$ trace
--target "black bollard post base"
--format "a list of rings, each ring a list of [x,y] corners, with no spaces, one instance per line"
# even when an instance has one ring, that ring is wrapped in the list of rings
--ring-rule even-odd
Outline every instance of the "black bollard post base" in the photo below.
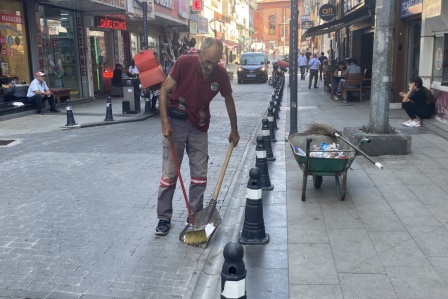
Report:
[[[243,233],[239,233],[238,241],[240,244],[247,245],[259,245],[269,243],[269,234],[265,234],[265,237],[261,239],[247,239],[242,236]]]

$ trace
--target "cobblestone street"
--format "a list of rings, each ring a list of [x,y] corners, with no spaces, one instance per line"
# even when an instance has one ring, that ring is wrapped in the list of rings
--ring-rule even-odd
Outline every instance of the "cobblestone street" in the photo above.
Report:
[[[167,237],[158,237],[153,233],[156,225],[156,199],[161,171],[161,129],[159,116],[144,121],[72,130],[58,130],[9,136],[7,138],[21,141],[17,145],[0,149],[0,172],[1,176],[0,223],[2,230],[0,238],[0,297],[65,298],[183,298],[195,274],[204,249],[191,247],[179,242],[178,236],[187,215],[181,190],[176,190],[173,228]],[[244,165],[248,148],[254,148],[253,134],[260,125],[261,114],[265,111],[272,88],[266,84],[233,85],[241,140],[238,147],[234,149],[220,193],[218,205],[224,214],[234,186],[247,184],[247,181],[237,182],[241,170],[248,170]],[[212,103],[212,119],[209,134],[209,175],[205,203],[211,198],[227,149],[230,126],[223,99],[218,95]],[[188,159],[184,159],[182,170],[185,184],[189,184]],[[245,200],[243,196],[232,200]]]

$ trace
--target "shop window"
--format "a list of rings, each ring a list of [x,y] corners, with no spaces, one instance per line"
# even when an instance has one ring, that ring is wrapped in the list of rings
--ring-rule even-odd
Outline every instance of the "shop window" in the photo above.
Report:
[[[4,87],[8,85],[9,82],[15,79],[20,82],[30,83],[31,78],[29,65],[28,54],[27,35],[22,5],[23,4],[15,1],[3,0],[0,3],[0,67],[0,102]]]
[[[77,57],[77,49],[75,21],[74,12],[54,7],[39,5],[40,32],[38,32],[39,46],[39,56],[40,68],[44,70],[47,74],[46,81],[50,88],[70,88],[72,97],[79,96],[79,71],[80,69]]]
[[[434,61],[433,70],[433,81],[438,82],[445,86],[448,86],[448,34],[441,36],[436,36],[434,44],[434,48],[433,63]]]

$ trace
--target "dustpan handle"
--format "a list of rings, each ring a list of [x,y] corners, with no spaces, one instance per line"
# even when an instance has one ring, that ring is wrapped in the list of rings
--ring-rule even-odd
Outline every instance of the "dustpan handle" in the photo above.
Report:
[[[212,198],[210,202],[210,205],[212,205],[216,206],[217,200],[220,190],[224,177],[234,146],[233,142],[230,142],[226,156],[220,174],[218,178],[218,181],[213,194]]]

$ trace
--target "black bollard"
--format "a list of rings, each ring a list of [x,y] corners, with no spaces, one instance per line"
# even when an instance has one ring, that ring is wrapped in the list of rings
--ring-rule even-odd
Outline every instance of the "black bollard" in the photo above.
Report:
[[[109,97],[111,96],[107,97],[106,110],[106,119],[105,117],[104,121],[114,121],[112,113],[112,108],[111,97]]]
[[[266,151],[267,160],[270,161],[275,161],[276,159],[273,153],[272,148],[270,137],[269,121],[268,120],[265,116],[262,120],[262,135],[264,142],[264,144]]]
[[[73,111],[72,110],[71,102],[68,98],[66,101],[67,123],[66,126],[72,126],[77,125],[77,124],[74,119]]]
[[[278,110],[277,110],[275,102],[271,100],[270,103],[270,107],[274,108],[273,109],[273,113],[275,121],[277,119],[279,119]],[[277,129],[277,127],[275,124],[275,129]]]
[[[271,183],[269,175],[268,166],[266,155],[266,151],[264,145],[263,137],[258,135],[257,139],[256,154],[256,162],[255,167],[259,168],[261,171],[261,185],[263,190],[270,191],[274,189],[274,187]]]
[[[270,101],[270,106],[272,109],[272,110],[274,129],[277,130],[279,129],[277,125],[277,121],[275,120],[279,117],[277,117],[278,113],[276,112],[277,110],[273,102],[274,101]]]
[[[250,178],[247,185],[245,216],[243,227],[238,239],[239,243],[254,245],[269,243],[269,235],[265,233],[265,228],[263,214],[262,194],[261,179],[261,170],[255,167],[250,170],[249,174]]]
[[[269,124],[270,134],[270,138],[271,142],[276,142],[277,140],[275,136],[275,118],[273,114],[273,109],[274,108],[270,107],[268,109],[267,117]]]
[[[224,260],[221,275],[221,299],[247,299],[246,288],[246,277],[247,271],[243,260],[244,254],[244,249],[242,245],[237,242],[230,242],[225,245],[223,252]]]
[[[149,114],[151,111],[151,102],[149,96],[149,92],[147,93],[148,92],[144,92],[143,93],[144,89],[142,89],[142,94],[144,98],[145,104],[145,109],[144,114]]]

